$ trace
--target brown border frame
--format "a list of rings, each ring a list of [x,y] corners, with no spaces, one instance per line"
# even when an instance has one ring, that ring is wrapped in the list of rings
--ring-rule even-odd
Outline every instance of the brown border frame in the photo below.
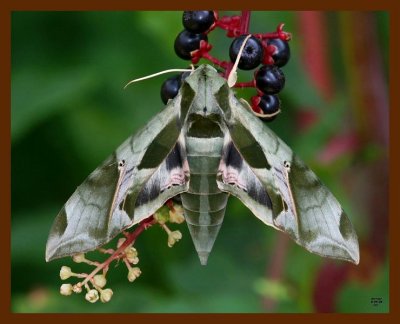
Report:
[[[5,260],[11,260],[10,253],[11,202],[10,191],[11,186],[10,119],[10,101],[11,87],[10,83],[11,67],[11,12],[22,10],[32,11],[41,10],[165,10],[200,9],[207,7],[218,9],[240,10],[244,9],[263,10],[384,10],[389,12],[390,26],[390,104],[392,108],[390,112],[390,144],[389,163],[390,167],[389,196],[390,226],[389,230],[390,242],[390,314],[309,314],[305,315],[285,314],[132,314],[17,314],[11,313],[11,272],[9,262],[1,267],[1,301],[0,306],[2,318],[6,323],[15,322],[25,323],[30,320],[53,323],[76,321],[104,321],[135,320],[141,323],[160,320],[179,322],[230,321],[245,321],[260,322],[277,320],[282,321],[292,321],[303,320],[309,322],[321,322],[356,321],[360,320],[365,321],[399,321],[400,305],[399,265],[398,242],[399,236],[395,232],[399,225],[399,217],[400,211],[396,202],[399,198],[399,162],[398,151],[400,135],[400,127],[396,126],[396,122],[400,121],[398,93],[399,85],[398,79],[399,71],[398,59],[399,55],[398,45],[400,25],[399,9],[395,1],[386,0],[374,1],[364,1],[360,3],[351,3],[347,0],[337,0],[331,3],[324,1],[299,0],[265,1],[250,1],[226,0],[217,2],[208,0],[200,2],[155,0],[144,3],[139,3],[132,0],[115,0],[111,1],[101,0],[1,0],[0,5],[0,17],[1,91],[0,96],[2,104],[1,115],[1,147],[7,157],[0,159],[2,184],[1,189],[1,237],[3,250],[6,255]]]

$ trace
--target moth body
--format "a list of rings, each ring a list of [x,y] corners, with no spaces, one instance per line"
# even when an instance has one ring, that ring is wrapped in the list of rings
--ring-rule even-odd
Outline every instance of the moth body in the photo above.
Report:
[[[223,135],[208,138],[192,136],[190,134],[199,132],[193,132],[193,128],[198,128],[202,127],[201,123],[193,123],[185,139],[187,160],[190,172],[189,188],[187,192],[181,194],[182,203],[185,217],[193,242],[200,259],[201,264],[205,265],[223,221],[226,206],[228,198],[228,194],[220,190],[217,185],[217,173],[221,158],[222,149],[224,140]]]

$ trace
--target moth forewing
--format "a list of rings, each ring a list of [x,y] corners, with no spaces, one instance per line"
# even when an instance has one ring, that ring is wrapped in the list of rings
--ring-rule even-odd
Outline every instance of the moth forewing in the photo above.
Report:
[[[180,110],[179,100],[173,100],[144,127],[137,134],[130,137],[99,167],[81,184],[66,203],[56,218],[51,229],[46,247],[46,261],[53,259],[93,250],[105,244],[134,222],[135,201],[148,180],[156,171],[174,147],[180,133],[180,125],[178,117]],[[150,216],[170,197],[166,197],[163,202],[150,200],[140,207],[145,210],[146,217]],[[125,200],[129,194],[131,199],[128,205]],[[118,165],[122,160],[126,161],[123,166]],[[147,153],[148,158],[144,159]]]

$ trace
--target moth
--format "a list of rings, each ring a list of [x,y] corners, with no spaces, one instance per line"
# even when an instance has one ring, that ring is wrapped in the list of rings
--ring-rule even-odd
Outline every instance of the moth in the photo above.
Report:
[[[229,195],[237,197],[263,223],[284,232],[305,249],[321,256],[345,260],[357,264],[359,260],[359,248],[356,233],[349,219],[336,199],[317,177],[278,136],[250,111],[247,102],[237,99],[224,78],[211,65],[202,65],[185,79],[177,96],[141,130],[137,134],[130,137],[120,146],[77,188],[58,214],[51,229],[46,248],[46,261],[93,250],[105,244],[121,232],[154,214],[169,199],[180,194],[187,224],[201,263],[205,265],[222,224]]]

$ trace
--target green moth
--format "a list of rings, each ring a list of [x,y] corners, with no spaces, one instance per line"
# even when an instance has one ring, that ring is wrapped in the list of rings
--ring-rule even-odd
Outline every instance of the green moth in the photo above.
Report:
[[[79,186],[58,214],[51,229],[46,248],[46,261],[96,249],[109,241],[123,230],[151,216],[170,198],[180,195],[186,220],[201,264],[205,265],[223,221],[227,201],[230,194],[236,196],[264,223],[288,234],[294,241],[308,250],[321,256],[345,260],[357,264],[359,260],[359,248],[356,234],[350,221],[335,198],[316,176],[292,151],[284,142],[250,111],[245,101],[238,100],[224,78],[211,66],[202,64],[183,83],[178,95],[138,133],[130,137]]]

